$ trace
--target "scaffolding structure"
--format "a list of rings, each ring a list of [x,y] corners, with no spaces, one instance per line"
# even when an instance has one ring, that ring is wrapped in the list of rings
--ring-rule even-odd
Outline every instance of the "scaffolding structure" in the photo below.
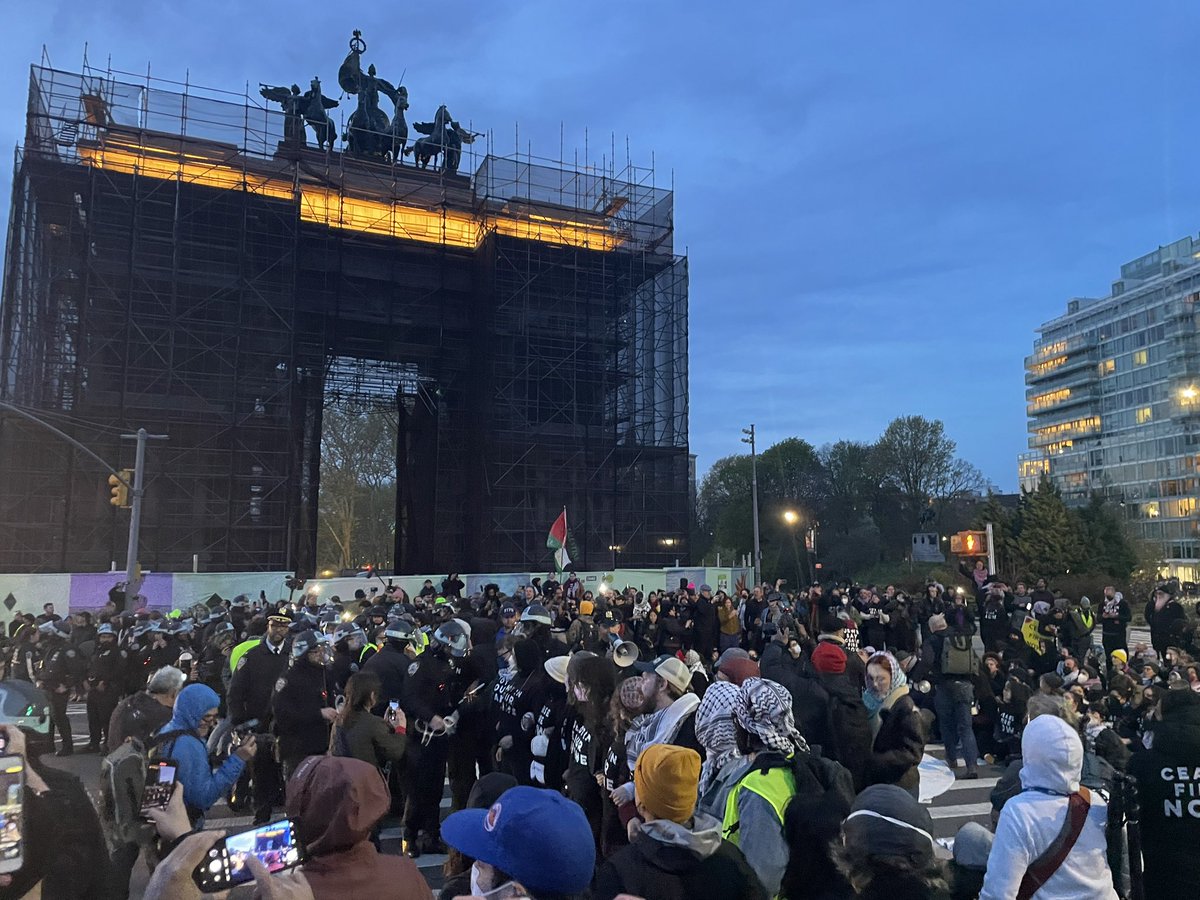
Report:
[[[548,564],[545,533],[565,505],[583,567],[670,565],[688,532],[687,355],[687,263],[673,251],[673,192],[656,186],[652,169],[553,164],[524,155],[464,154],[474,176],[448,175],[286,144],[283,115],[255,98],[108,71],[72,73],[34,65],[31,72],[27,135],[17,157],[0,318],[0,398],[44,416],[110,461],[129,463],[119,433],[141,426],[170,435],[151,455],[140,560],[147,569],[185,570],[197,554],[204,569],[314,571],[322,408],[340,400],[387,410],[397,417],[397,571],[530,569]],[[124,533],[101,474],[71,449],[11,417],[0,417],[0,454],[11,488],[0,497],[0,572],[103,569],[124,556]]]

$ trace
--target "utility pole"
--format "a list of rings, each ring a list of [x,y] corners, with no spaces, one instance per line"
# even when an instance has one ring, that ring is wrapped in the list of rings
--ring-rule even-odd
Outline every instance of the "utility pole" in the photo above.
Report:
[[[122,439],[137,441],[135,457],[134,479],[131,492],[131,515],[129,529],[126,566],[126,596],[129,600],[136,592],[135,578],[139,570],[137,558],[143,496],[144,496],[145,452],[148,439],[166,440],[168,435],[149,435],[145,428],[139,428],[136,434],[121,434]]]
[[[753,567],[755,571],[755,582],[762,578],[759,515],[757,483],[755,425],[751,424],[750,428],[741,430],[745,436],[740,441],[750,445],[752,465],[752,500],[753,522],[753,538],[754,542],[753,553]]]

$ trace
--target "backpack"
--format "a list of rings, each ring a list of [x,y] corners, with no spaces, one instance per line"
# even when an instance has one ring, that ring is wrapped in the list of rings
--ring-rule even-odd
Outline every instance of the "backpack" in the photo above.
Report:
[[[596,645],[598,641],[598,627],[593,623],[587,623],[580,620],[582,627],[574,646],[572,647],[572,651],[587,650],[592,650]]]
[[[940,662],[940,673],[946,675],[961,675],[970,676],[976,674],[978,670],[979,661],[974,651],[971,635],[948,635],[943,639]]]
[[[154,826],[142,819],[140,815],[148,764],[159,758],[157,750],[165,742],[186,734],[198,737],[193,730],[176,730],[153,736],[145,742],[131,737],[102,759],[100,774],[100,817],[107,825],[113,841],[119,845],[144,842],[154,834]]]

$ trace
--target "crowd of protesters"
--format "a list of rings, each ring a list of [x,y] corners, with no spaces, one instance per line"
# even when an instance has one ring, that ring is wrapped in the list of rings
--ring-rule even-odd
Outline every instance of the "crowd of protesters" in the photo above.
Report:
[[[1044,582],[1007,584],[978,563],[958,586],[930,583],[916,597],[890,586],[844,584],[789,592],[781,581],[725,592],[686,582],[669,591],[589,592],[573,573],[537,579],[508,595],[493,583],[471,597],[456,574],[411,596],[391,586],[343,600],[310,591],[293,602],[244,597],[171,613],[118,611],[17,617],[10,625],[0,701],[0,728],[29,758],[28,845],[41,836],[56,847],[29,854],[17,875],[0,877],[0,896],[125,897],[138,854],[155,866],[147,898],[196,896],[192,874],[219,836],[203,827],[217,801],[264,824],[285,815],[294,821],[306,855],[298,871],[276,877],[256,869],[262,896],[430,897],[413,859],[446,852],[444,897],[494,895],[539,898],[1016,898],[1090,897],[1200,897],[1200,682],[1195,619],[1165,585],[1144,602],[1149,644],[1127,644],[1133,606],[1112,586],[1096,599],[1063,597]],[[130,741],[178,764],[180,788],[148,842],[81,839],[67,852],[55,836],[56,820],[67,814],[98,835],[113,831],[110,809],[97,815],[78,784],[37,757],[75,752],[66,703],[87,703],[90,752],[117,754]],[[992,794],[993,826],[965,825],[948,853],[935,841],[928,807],[920,802],[920,762],[936,739],[957,779],[975,779],[984,764],[1006,767]],[[402,828],[404,857],[380,852],[380,822],[391,816]],[[1140,840],[1128,838],[1124,818],[1140,800]],[[448,781],[453,812],[443,820],[441,807]]]

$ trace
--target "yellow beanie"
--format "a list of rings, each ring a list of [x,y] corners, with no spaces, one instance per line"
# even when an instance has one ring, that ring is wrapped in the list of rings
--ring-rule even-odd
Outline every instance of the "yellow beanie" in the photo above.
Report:
[[[1116,659],[1123,664],[1127,663],[1128,659],[1127,652],[1121,649],[1116,649],[1110,654],[1112,658]]]
[[[584,600],[579,603],[579,613],[582,615],[588,615],[594,613],[594,605],[592,601]]]
[[[653,818],[685,823],[693,817],[696,806],[701,765],[700,756],[693,749],[667,744],[654,744],[643,750],[636,762],[634,777],[637,799],[641,807]]]

